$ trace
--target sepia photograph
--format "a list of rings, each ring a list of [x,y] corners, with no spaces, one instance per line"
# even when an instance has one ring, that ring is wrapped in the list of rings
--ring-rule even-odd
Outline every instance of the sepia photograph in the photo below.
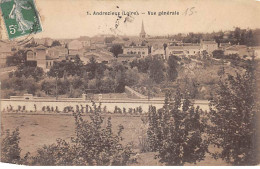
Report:
[[[1,120],[0,141],[0,163],[28,166],[257,166],[260,162],[259,150],[260,142],[260,92],[260,1],[250,0],[122,0],[0,0],[0,116]]]

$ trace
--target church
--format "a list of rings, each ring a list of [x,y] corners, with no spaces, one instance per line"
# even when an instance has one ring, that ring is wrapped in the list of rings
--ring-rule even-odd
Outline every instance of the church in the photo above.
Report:
[[[145,33],[143,21],[142,20],[142,25],[140,34],[139,35],[140,38],[142,39],[146,38],[146,33]]]

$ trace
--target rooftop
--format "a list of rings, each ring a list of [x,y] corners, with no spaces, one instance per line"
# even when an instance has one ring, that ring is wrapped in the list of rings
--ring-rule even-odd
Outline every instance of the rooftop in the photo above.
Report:
[[[231,46],[225,49],[227,50],[231,50],[238,51],[240,49],[244,49],[248,47],[245,45],[235,45]]]

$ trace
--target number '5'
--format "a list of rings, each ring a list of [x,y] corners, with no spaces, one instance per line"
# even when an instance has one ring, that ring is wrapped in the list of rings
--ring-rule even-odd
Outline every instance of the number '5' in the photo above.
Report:
[[[14,27],[14,25],[11,25],[9,26],[10,34],[15,34],[16,30]]]

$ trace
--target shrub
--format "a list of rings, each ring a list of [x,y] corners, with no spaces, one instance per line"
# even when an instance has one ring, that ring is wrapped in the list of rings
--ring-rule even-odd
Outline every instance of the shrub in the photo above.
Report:
[[[10,130],[6,130],[6,132],[2,135],[6,137],[4,137],[1,143],[1,162],[19,164],[26,164],[27,159],[29,155],[29,153],[28,153],[23,157],[21,157],[21,149],[19,146],[20,137],[19,134],[19,130],[17,127],[11,134]]]

